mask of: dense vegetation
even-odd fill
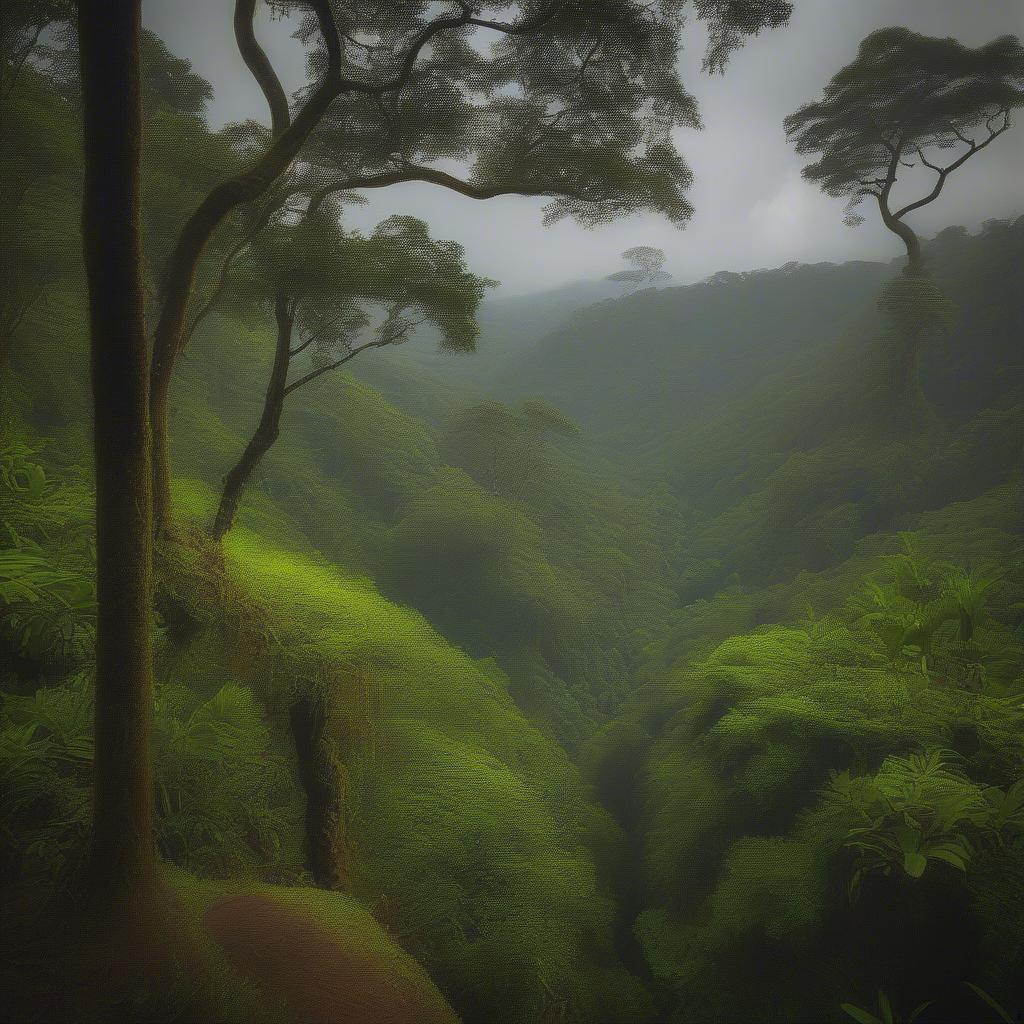
[[[202,905],[234,886],[310,901],[317,911],[408,974],[420,963],[463,1021],[840,1021],[892,1005],[901,1019],[926,1002],[920,1021],[994,1019],[1024,1007],[1024,494],[1021,481],[1024,218],[971,233],[951,227],[924,246],[932,282],[955,308],[949,327],[921,357],[923,419],[912,433],[894,433],[878,408],[892,396],[878,373],[893,325],[876,301],[900,264],[797,265],[609,298],[605,284],[483,305],[480,364],[467,354],[433,355],[431,335],[318,378],[291,397],[222,545],[210,537],[222,481],[257,424],[278,340],[265,306],[254,313],[251,267],[231,270],[221,300],[196,324],[169,400],[176,529],[155,545],[155,829],[160,858],[186,902]],[[59,79],[24,65],[10,104],[4,190],[5,363],[0,369],[0,869],[7,892],[34,885],[75,892],[91,819],[96,609],[85,277],[77,256],[77,113]],[[212,132],[201,117],[205,85],[145,37],[147,285],[154,291],[175,231],[209,186],[238,167],[251,140],[236,128]],[[221,977],[206,1013],[275,1020],[281,1008]],[[192,1019],[197,1009],[176,990],[145,994],[132,1019]],[[448,1012],[424,978],[425,1005]],[[215,258],[200,286],[218,289]]]

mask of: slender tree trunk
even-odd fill
[[[224,486],[212,530],[213,538],[218,541],[231,529],[242,493],[256,467],[276,441],[279,435],[290,361],[293,318],[289,308],[289,298],[279,293],[275,300],[275,312],[277,323],[277,338],[274,362],[262,412],[257,428],[238,461],[223,479]]]
[[[140,224],[141,105],[139,79],[141,0],[108,0],[103,9],[81,10],[78,27],[83,95],[85,170],[82,224],[89,297],[96,489],[97,614],[93,844],[85,882],[97,892],[126,891],[152,878],[155,864],[153,786],[150,740],[152,707],[151,600],[152,533],[150,443],[148,409],[148,353],[144,319]]]
[[[185,340],[187,311],[197,268],[211,236],[233,210],[260,197],[289,166],[310,133],[342,89],[335,78],[328,76],[307,101],[292,123],[274,142],[261,159],[249,169],[218,184],[200,205],[185,225],[168,261],[163,288],[163,303],[155,332],[150,383],[150,411],[153,439],[153,516],[156,535],[166,534],[170,526],[171,511],[168,421],[170,390],[176,361]]]

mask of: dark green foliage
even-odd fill
[[[875,777],[853,778],[845,772],[832,777],[829,796],[858,824],[849,831],[844,845],[856,851],[856,865],[850,883],[851,898],[855,898],[866,875],[877,870],[887,875],[899,868],[910,878],[921,878],[933,863],[943,862],[966,874],[977,842],[1012,843],[1024,830],[1024,778],[1018,779],[1006,792],[997,787],[979,788],[947,761],[952,753],[932,748],[922,753],[885,759]]]
[[[316,75],[333,69],[339,78],[365,84],[336,98],[307,146],[311,160],[309,190],[385,185],[404,180],[427,180],[478,199],[511,192],[551,197],[545,213],[549,222],[568,216],[593,224],[641,209],[655,209],[680,225],[693,213],[685,194],[692,176],[673,139],[673,127],[700,124],[695,103],[679,80],[676,57],[686,4],[675,0],[648,5],[629,2],[605,4],[507,3],[493,9],[469,4],[451,11],[421,1],[389,7],[384,14],[376,4],[328,4],[346,44],[325,43],[317,17],[307,14],[300,37],[311,47],[310,66]],[[751,5],[709,0],[694,5],[710,32],[706,64],[720,70],[730,52],[763,28],[785,25],[792,7],[782,0]],[[465,181],[443,173],[437,163],[454,159],[471,168]],[[280,8],[306,10],[302,4],[280,3]]]
[[[270,880],[297,880],[301,875],[300,805],[295,782],[282,755],[275,750],[251,692],[229,683],[207,701],[181,686],[167,684],[157,690],[155,713],[157,810],[157,842],[164,859],[206,877],[256,874]],[[2,860],[7,880],[44,868],[52,872],[75,872],[85,849],[91,812],[92,712],[91,686],[86,674],[26,697],[5,695],[0,718],[0,784],[3,790]]]
[[[79,486],[61,486],[48,476],[35,449],[19,439],[0,441],[0,651],[26,674],[64,672],[87,659],[94,634],[94,588],[89,536],[90,516],[88,491]]]

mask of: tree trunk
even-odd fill
[[[325,697],[311,694],[302,698],[290,707],[290,722],[296,749],[300,779],[306,795],[305,831],[307,867],[318,886],[330,889],[344,888],[347,883],[347,859],[345,855],[342,778],[341,769],[327,733],[327,721]]]
[[[274,362],[262,412],[257,428],[238,461],[223,479],[224,486],[212,530],[213,538],[218,541],[231,529],[242,493],[256,467],[278,438],[290,361],[293,318],[287,295],[279,294],[275,300],[275,313],[277,321],[277,339]]]
[[[150,742],[152,709],[151,592],[152,543],[150,442],[148,408],[148,353],[144,319],[140,224],[141,105],[139,79],[141,0],[109,0],[101,12],[81,10],[78,27],[83,98],[85,167],[82,224],[89,297],[96,489],[97,602],[93,843],[85,880],[90,889],[106,893],[129,890],[152,878],[155,866],[153,784]]]

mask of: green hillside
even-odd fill
[[[288,394],[272,444],[243,489],[236,523],[221,539],[210,535],[224,480],[262,420],[289,315],[300,373],[324,369],[333,351],[314,346],[316,332],[350,324],[357,342],[400,317],[381,300],[363,320],[338,297],[323,321],[297,315],[304,282],[265,288],[274,250],[229,262],[249,223],[239,215],[214,235],[193,287],[210,304],[181,351],[170,398],[173,518],[155,542],[151,613],[153,782],[159,899],[122,914],[112,931],[82,897],[96,781],[97,561],[87,293],[77,215],[79,113],[65,84],[28,64],[14,110],[18,147],[0,156],[25,185],[9,210],[35,246],[14,267],[43,281],[6,339],[0,367],[0,902],[12,926],[2,945],[15,1020],[463,1021],[467,1024],[830,1024],[852,1018],[873,1024],[952,1021],[1012,1020],[1024,1007],[1024,318],[1024,218],[942,231],[923,248],[936,288],[956,306],[950,328],[930,334],[921,369],[921,418],[898,427],[885,377],[893,330],[877,303],[902,263],[799,264],[622,295],[605,280],[481,303],[479,351],[447,352],[428,329],[345,364]],[[179,224],[206,190],[266,141],[249,125],[214,131],[186,99],[204,86],[148,35],[146,91],[145,288],[153,300]],[[421,305],[470,316],[450,282],[423,275]],[[338,249],[380,241],[353,233]],[[462,249],[437,243],[455,267]]]

